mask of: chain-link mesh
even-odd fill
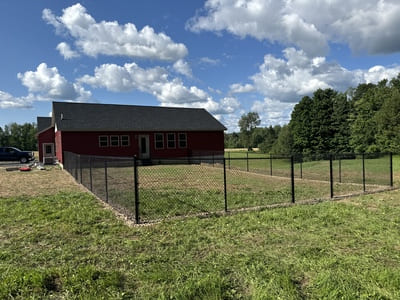
[[[335,196],[349,195],[386,189],[393,184],[392,154],[336,154],[281,156],[270,156],[244,153],[230,154],[225,158],[221,155],[209,154],[199,157],[190,157],[178,159],[164,159],[142,160],[133,158],[87,156],[64,152],[64,167],[72,176],[99,197],[138,222],[146,222],[179,216],[186,216],[279,204],[329,198]]]
[[[289,177],[283,177],[271,176],[268,174],[254,173],[254,172],[231,168],[226,171],[228,209],[252,208],[250,207],[266,206],[279,203],[289,203],[291,200],[291,181]],[[265,160],[259,160],[259,163],[265,163]]]
[[[172,159],[153,160],[151,165],[142,165],[138,167],[139,183],[140,218],[144,221],[149,221],[169,217],[190,215],[220,211],[224,209],[223,159],[216,157],[208,157],[204,158]]]

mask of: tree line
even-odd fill
[[[287,125],[262,128],[256,127],[261,123],[258,114],[253,112],[243,115],[239,122],[240,132],[225,134],[225,146],[229,148],[244,147],[249,148],[258,147],[262,152],[274,154],[281,154],[300,153],[304,154],[315,153],[327,153],[350,152],[363,153],[386,152],[400,153],[400,73],[395,79],[381,81],[376,84],[361,84],[344,92],[339,92],[332,89],[316,90],[312,96],[305,96],[295,106],[292,112],[290,121]],[[241,123],[251,122],[251,126],[241,126]]]
[[[37,137],[36,139],[37,128],[35,123],[27,123],[20,125],[16,123],[10,123],[12,124],[5,125],[4,128],[0,127],[0,146],[9,146],[18,148],[24,150],[34,151],[37,150]]]

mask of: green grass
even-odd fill
[[[223,177],[222,165],[218,164],[214,166],[205,164],[199,165],[164,165],[139,167],[139,212],[141,220],[145,222],[171,217],[223,211],[225,206],[224,200]],[[228,210],[291,203],[291,182],[288,174],[280,173],[281,177],[267,175],[259,170],[252,168],[249,173],[229,166],[226,172]],[[326,199],[330,197],[330,183],[323,178],[321,170],[329,167],[329,163],[325,161],[303,162],[303,180],[298,175],[295,180],[295,196],[296,202],[316,199]],[[131,217],[135,216],[133,167],[108,167],[108,200],[112,205],[120,207],[123,211]],[[336,180],[334,186],[334,195],[346,195],[363,192],[363,184],[346,181],[344,174],[349,174],[355,166],[342,162],[343,179],[341,184]],[[93,168],[93,191],[102,199],[106,200],[104,169]],[[367,182],[366,191],[373,191],[380,187]],[[84,182],[88,187],[88,172],[86,169],[83,173]],[[274,165],[287,163],[287,159],[273,161]],[[275,169],[273,175],[280,175]],[[261,160],[253,160],[252,163],[257,163]]]
[[[224,154],[227,159],[227,168],[243,170],[248,170],[251,172],[266,174],[271,174],[275,176],[282,176],[289,177],[291,173],[291,163],[289,158],[285,159],[281,158],[273,158],[271,163],[269,155],[256,152],[228,152]],[[335,182],[352,183],[362,183],[362,158],[359,154],[355,159],[337,159],[333,161],[333,176]],[[389,185],[390,179],[390,175],[389,154],[378,158],[370,158],[366,155],[365,162],[365,175],[367,184]],[[294,169],[295,177],[314,180],[320,180],[329,181],[330,176],[329,171],[329,160],[321,160],[311,161],[306,158],[302,164],[295,162]],[[400,160],[398,156],[394,156],[393,161],[393,167],[396,171],[400,170]],[[247,161],[247,154],[250,159]],[[400,181],[397,177],[396,182]]]
[[[400,193],[396,191],[372,196],[368,195],[343,202],[327,202],[316,205],[298,206],[218,217],[177,220],[144,227],[129,227],[114,217],[113,213],[103,208],[94,197],[84,193],[62,193],[50,196],[6,198],[0,199],[0,299],[52,299],[56,298],[77,299],[400,299],[400,293]]]

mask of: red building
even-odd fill
[[[56,157],[62,164],[64,151],[80,154],[102,156],[114,156],[131,157],[136,156],[142,159],[187,157],[217,154],[223,154],[224,148],[224,126],[204,109],[142,106],[57,102],[53,102],[52,111],[52,117],[38,117],[38,148],[40,161],[46,161]]]

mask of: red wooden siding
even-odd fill
[[[155,132],[90,132],[57,132],[56,133],[56,155],[60,162],[63,162],[62,152],[67,151],[80,154],[104,156],[133,156],[139,154],[138,135],[149,135],[150,158],[170,158],[190,156],[195,155],[199,155],[204,152],[208,153],[215,152],[223,152],[224,148],[224,136],[222,131],[200,132],[187,132],[183,131],[169,132],[163,132],[159,131]],[[116,136],[129,135],[130,146],[125,146],[111,147],[113,146],[103,147],[99,147],[99,136]],[[164,149],[155,149],[155,133],[164,133]],[[175,133],[175,148],[167,148],[167,133]],[[186,133],[187,141],[187,148],[179,148],[179,133]]]
[[[39,161],[42,161],[43,159],[43,143],[54,143],[54,127],[48,128],[50,129],[45,130],[38,134],[38,147],[39,157]]]

